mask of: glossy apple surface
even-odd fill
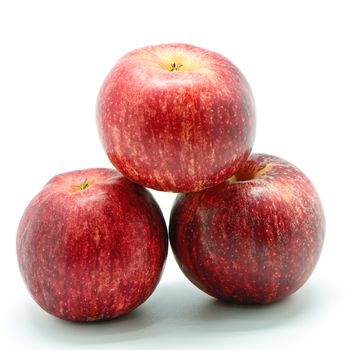
[[[240,71],[227,59],[221,55],[205,49],[185,44],[166,44],[138,49],[127,54],[120,59],[107,76],[100,90],[97,105],[97,122],[102,143],[112,164],[129,179],[144,186],[164,191],[181,192],[196,191],[216,185],[233,175],[250,154],[255,136],[255,110],[253,98],[249,85]]]
[[[320,200],[311,182],[301,171],[291,164],[277,157],[261,154],[253,154],[234,177],[215,187],[199,192],[178,195],[172,211],[170,225],[170,242],[179,265],[186,276],[198,287],[210,295],[220,299],[241,303],[265,304],[281,299],[293,293],[303,285],[312,273],[320,255],[324,239],[325,227],[325,220]]]
[[[51,179],[30,203],[23,215],[17,233],[17,257],[23,279],[35,301],[45,310],[51,314],[63,319],[75,321],[90,321],[113,318],[131,311],[146,300],[154,290],[160,278],[167,253],[168,242],[166,226],[160,210],[150,193],[139,185],[133,183],[112,169],[87,169],[58,175]]]

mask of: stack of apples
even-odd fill
[[[100,90],[97,105],[97,126],[104,148],[111,162],[117,170],[94,168],[61,174],[51,179],[29,204],[20,222],[17,234],[17,256],[21,274],[35,301],[49,313],[63,319],[75,321],[90,321],[115,318],[136,308],[149,297],[160,280],[168,250],[168,232],[161,210],[146,187],[162,191],[179,192],[170,216],[169,235],[172,250],[181,269],[191,282],[211,296],[236,303],[266,304],[286,297],[301,287],[310,276],[319,258],[324,240],[325,222],[321,202],[311,182],[297,167],[278,157],[264,154],[251,154],[255,135],[255,107],[251,90],[245,78],[235,65],[218,53],[186,44],[166,44],[134,50],[120,59],[107,76]]]

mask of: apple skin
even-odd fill
[[[49,313],[62,319],[74,321],[91,321],[114,318],[133,310],[147,299],[158,284],[167,255],[168,245],[167,230],[161,211],[152,196],[147,190],[123,177],[113,169],[87,169],[60,174],[51,179],[30,203],[23,215],[17,233],[17,255],[20,271],[27,287],[36,302]]]
[[[306,176],[296,167],[280,158],[263,154],[252,154],[234,177],[215,187],[199,192],[178,195],[172,210],[170,224],[170,242],[178,263],[185,275],[199,288],[210,295],[219,299],[244,304],[265,304],[284,298],[293,293],[303,285],[312,273],[320,255],[324,239],[325,221],[321,202],[313,186]]]
[[[121,58],[107,76],[100,90],[97,103],[97,125],[104,149],[113,165],[124,175],[131,180],[144,186],[163,191],[182,192],[198,191],[220,183],[233,175],[250,154],[255,136],[255,109],[253,97],[249,86],[243,75],[231,62],[221,55],[205,49],[185,44],[165,44],[146,47],[132,51]]]

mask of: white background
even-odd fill
[[[237,349],[264,349],[349,348],[350,343],[347,335],[350,293],[349,256],[350,243],[349,216],[349,188],[350,48],[350,11],[346,1],[158,1],[31,1],[0,1],[0,137],[1,165],[0,220],[1,224],[0,281],[0,342],[3,349],[53,349],[57,348],[130,349],[200,348]],[[54,174],[76,169],[111,166],[99,142],[95,124],[95,103],[98,90],[106,74],[118,58],[130,50],[147,45],[168,42],[185,42],[214,50],[230,58],[243,72],[249,81],[256,99],[258,124],[254,151],[278,155],[296,164],[312,179],[323,201],[327,222],[326,241],[320,261],[314,273],[303,289],[284,301],[265,307],[240,307],[221,304],[198,290],[185,279],[174,262],[171,250],[161,283],[146,303],[129,315],[114,321],[91,324],[74,324],[55,319],[44,312],[33,302],[19,275],[15,253],[15,238],[18,222],[28,202]],[[154,192],[167,220],[175,194]]]

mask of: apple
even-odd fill
[[[198,191],[220,183],[233,175],[250,154],[255,136],[255,108],[251,90],[244,76],[229,60],[217,53],[201,48],[185,44],[165,44],[146,47],[132,51],[121,58],[107,76],[100,90],[97,102],[97,125],[104,149],[113,165],[125,176],[136,183],[158,190],[176,192]]]
[[[324,240],[325,221],[321,202],[311,182],[298,168],[278,157],[262,154],[253,154],[249,158],[232,178],[215,187],[199,192],[178,195],[171,213],[170,230],[170,242],[178,263],[185,275],[200,289],[212,296],[223,300],[247,304],[265,304],[284,298],[293,293],[303,285],[312,273],[319,258]]]
[[[147,299],[155,288],[160,278],[167,254],[168,245],[167,230],[161,211],[150,193],[140,186],[128,180],[112,169],[87,169],[60,174],[51,179],[29,204],[22,217],[17,234],[17,256],[21,274],[33,298],[47,312],[62,319],[74,321],[91,321],[114,318],[133,310]]]

